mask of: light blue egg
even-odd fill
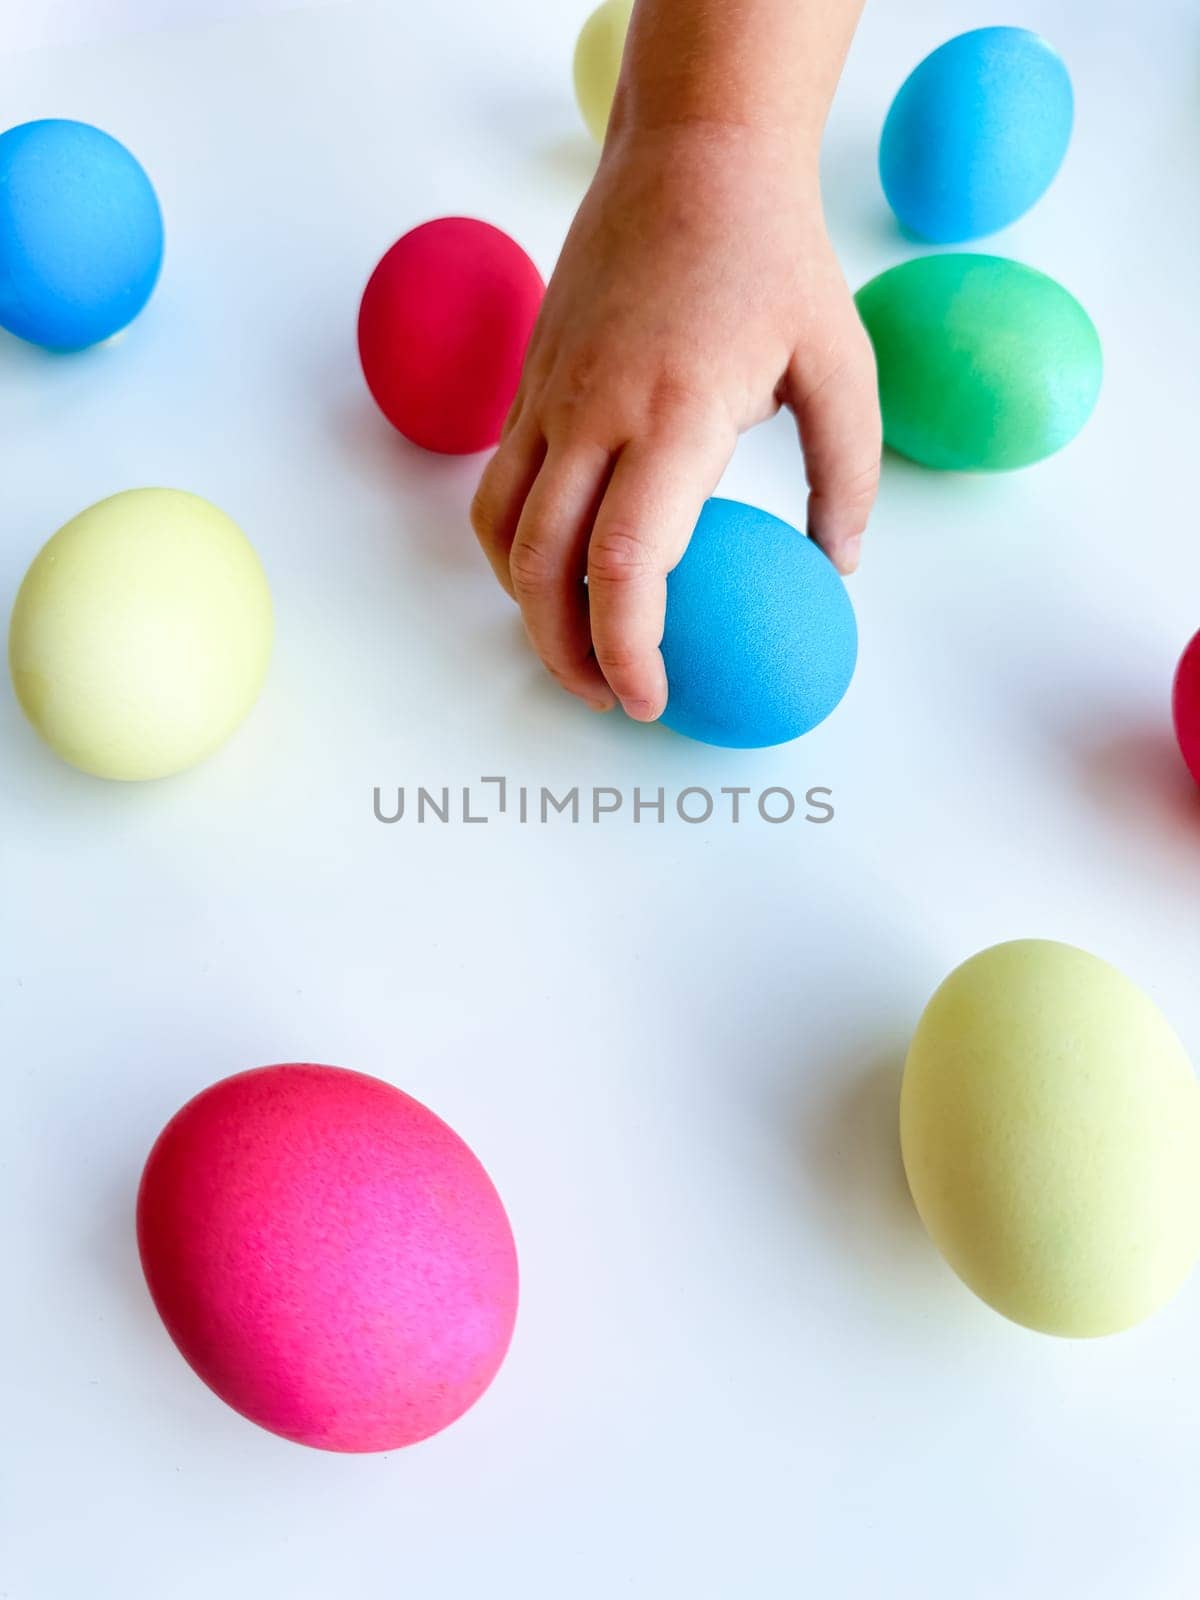
[[[751,506],[722,498],[707,501],[685,556],[668,578],[668,600],[662,648],[670,693],[662,721],[677,732],[710,745],[753,749],[784,743],[810,731],[835,709],[848,688],[857,658],[857,632],[853,609],[844,583],[831,562],[813,542],[785,522]]]
[[[163,221],[154,188],[140,164],[120,142],[93,126],[69,120],[48,119],[19,125],[0,135],[0,325],[17,336],[52,350],[76,350],[99,342],[123,329],[143,308],[157,281],[163,254]]]
[[[1073,122],[1073,92],[1066,66],[1050,44],[1027,29],[989,26],[955,37],[927,56],[900,87],[884,124],[879,151],[880,175],[887,200],[904,228],[922,239],[945,244],[971,240],[1003,228],[1025,213],[1043,194],[1057,173],[1068,146]]]

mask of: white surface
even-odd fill
[[[1198,112],[1192,6],[1030,0],[1018,16],[1061,44],[1078,87],[1078,133],[1053,193],[991,246],[1059,275],[1093,312],[1107,347],[1107,384],[1095,419],[1074,447],[1038,469],[996,480],[941,479],[890,461],[856,600],[862,665],[840,714],[797,746],[753,755],[718,752],[578,710],[543,681],[464,526],[478,461],[432,461],[403,446],[373,412],[356,367],[352,329],[362,282],[387,243],[429,213],[477,211],[509,227],[549,270],[592,160],[571,99],[569,58],[583,4],[412,6],[397,0],[0,60],[5,120],[61,113],[95,120],[131,143],[159,183],[168,219],[167,273],[146,316],[116,346],[67,360],[0,345],[0,607],[45,536],[100,495],[145,482],[199,490],[238,518],[263,555],[277,597],[278,647],[265,699],[228,750],[191,776],[151,787],[105,786],[58,765],[0,695],[6,1096],[0,1150],[5,1212],[0,1593],[14,1599],[384,1596],[659,1597],[1181,1597],[1195,1593],[1200,1281],[1142,1330],[1099,1344],[1056,1343],[1007,1325],[957,1284],[920,1231],[898,1171],[894,1109],[901,1052],[924,1001],[948,968],[981,946],[1015,935],[1061,936],[1111,958],[1151,990],[1193,1051],[1200,1047],[1197,895],[1200,807],[1173,754],[1166,708],[1174,660],[1200,618],[1194,510]],[[432,1104],[475,1145],[507,1199],[521,1251],[525,1299],[511,1358],[485,1402],[435,1442],[388,1458],[334,1458],[274,1440],[225,1409],[186,1370],[147,1304],[135,1256],[131,1212],[141,1162],[163,1121],[195,1090],[236,1068],[299,1056],[387,1076]],[[833,825],[380,826],[371,816],[372,785],[460,784],[500,771],[529,784],[832,786]],[[907,256],[877,191],[872,150],[891,91],[926,48],[996,13],[976,0],[870,7],[829,132],[830,215],[853,282]],[[745,440],[724,487],[797,520],[803,482],[788,420]]]
[[[74,46],[96,40],[109,40],[128,34],[150,33],[168,28],[281,12],[324,4],[338,4],[345,0],[31,0],[0,0],[0,52],[27,50],[65,44]]]

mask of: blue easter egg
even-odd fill
[[[673,730],[710,745],[739,748],[767,747],[789,741],[813,729],[836,708],[851,681],[857,656],[857,631],[853,609],[842,578],[819,547],[789,524],[752,506],[720,498],[707,501],[684,557],[669,577],[663,652],[670,696],[661,720]]]
[[[81,349],[110,337],[131,322],[148,300],[158,277],[163,253],[163,222],[155,192],[142,166],[122,144],[94,126],[69,120],[49,119],[18,125],[0,135],[0,325],[23,339],[53,350]]]
[[[1050,44],[1026,29],[1002,26],[981,28],[955,37],[927,56],[900,87],[885,121],[879,151],[880,175],[887,200],[904,228],[921,239],[954,244],[989,234],[1012,223],[1039,199],[1056,175],[1069,143],[1073,118],[1073,92],[1066,66]]]

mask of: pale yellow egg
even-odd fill
[[[574,78],[577,99],[586,125],[597,142],[603,142],[617,84],[626,37],[633,9],[633,0],[605,0],[588,18],[578,38],[574,59]]]
[[[75,516],[46,543],[27,572],[14,605],[9,634],[10,671],[18,699],[33,726],[62,758],[92,775],[135,781],[168,776],[198,763],[226,740],[253,705],[265,677],[273,636],[271,596],[260,560],[231,518],[197,495],[170,489],[138,489],[111,496]]]
[[[1150,999],[1119,971],[1084,951],[1059,943],[1026,939],[985,950],[955,970],[937,990],[921,1018],[906,1061],[900,1107],[901,1146],[910,1189],[923,1222],[943,1256],[968,1286],[1005,1316],[1044,1333],[1081,1337],[1109,1334],[1139,1322],[1170,1298],[1188,1275],[1200,1249],[1200,1090],[1182,1045]]]

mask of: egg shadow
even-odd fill
[[[899,1140],[899,1098],[907,1040],[894,1039],[862,1054],[835,1073],[824,1097],[805,1096],[802,1113],[792,1115],[790,1130],[797,1174],[806,1204],[815,1195],[823,1207],[829,1227],[840,1236],[848,1252],[859,1260],[887,1299],[898,1303],[912,1300],[912,1283],[930,1272],[935,1264],[910,1196],[902,1164]]]
[[[0,404],[12,403],[18,414],[28,418],[32,406],[41,407],[57,424],[56,408],[60,401],[60,385],[77,375],[71,371],[103,360],[109,354],[109,342],[74,351],[53,351],[20,338],[0,327]],[[52,386],[48,392],[43,386],[46,382]]]
[[[565,696],[531,651],[516,606],[500,587],[474,535],[470,520],[470,505],[490,452],[455,457],[426,451],[404,438],[382,416],[360,383],[361,393],[346,393],[329,409],[331,435],[348,469],[380,485],[391,509],[385,516],[371,516],[359,537],[373,545],[383,583],[407,590],[425,590],[456,622],[455,628],[430,627],[427,643],[433,654],[462,656],[464,649],[479,663],[480,693],[491,701],[500,725],[515,733],[544,722],[549,736],[571,738],[576,729],[561,720]],[[567,709],[577,710],[577,727],[586,727],[585,719],[602,720],[586,708],[567,703]],[[498,690],[496,679],[508,680],[509,692]]]
[[[930,466],[904,455],[893,447],[885,444],[882,453],[882,469],[894,477],[905,477],[924,485],[945,486],[953,490],[956,497],[971,492],[973,485],[978,489],[978,498],[986,504],[995,500],[996,486],[1006,481],[1003,476],[985,471],[958,470]]]
[[[89,363],[102,363],[114,349],[119,349],[144,313],[106,338],[85,346],[65,349],[49,348],[20,337],[4,328],[0,328],[0,383],[26,383],[31,373],[84,366]]]
[[[579,190],[580,199],[591,183],[598,168],[600,149],[588,135],[582,133],[575,136],[563,136],[547,143],[543,155],[543,162],[550,174],[569,182]]]
[[[569,183],[582,194],[596,173],[600,150],[582,124],[580,113],[570,93],[568,71],[566,92],[539,96],[491,94],[479,103],[477,119],[481,136],[489,142],[501,141],[502,147],[526,156],[549,176]],[[514,147],[514,135],[521,141]]]
[[[1124,727],[1075,736],[1068,749],[1082,789],[1092,804],[1128,825],[1131,819],[1150,822],[1200,851],[1200,790],[1188,771],[1173,737],[1168,728],[1133,722]]]
[[[1084,804],[1116,825],[1114,840],[1142,855],[1151,840],[1173,869],[1194,864],[1200,847],[1200,787],[1190,774],[1175,738],[1170,711],[1169,678],[1153,679],[1150,685],[1130,682],[1127,677],[1113,676],[1098,683],[1090,673],[1084,685],[1056,684],[1048,674],[1046,696],[1027,699],[1022,725],[1040,757],[1069,776]],[[1168,684],[1151,698],[1153,681]]]
[[[332,411],[332,436],[351,469],[380,483],[395,497],[397,538],[403,538],[403,548],[438,576],[488,577],[486,561],[474,537],[470,522],[470,505],[488,458],[487,451],[465,456],[442,455],[419,448],[393,429],[366,394],[347,398]]]
[[[830,235],[838,247],[879,250],[896,249],[915,242],[906,240],[882,193],[878,176],[878,140],[855,131],[828,135],[822,150],[821,167],[823,203]],[[863,282],[887,268],[880,266],[871,271]]]
[[[140,1172],[128,1169],[108,1174],[98,1191],[86,1234],[79,1237],[77,1251],[79,1271],[94,1278],[100,1297],[114,1308],[139,1338],[146,1329],[153,1335],[157,1330],[157,1319],[141,1268],[136,1236],[136,1203]]]
[[[0,327],[0,377],[7,377],[12,373],[19,380],[34,367],[40,368],[48,364],[62,359],[62,355],[45,349],[20,338]]]
[[[976,518],[1009,512],[1014,537],[1033,547],[1038,536],[1037,525],[1021,511],[1021,487],[1015,475],[933,468],[901,454],[888,445],[882,451],[880,500],[871,525],[875,531],[888,513],[902,506],[906,517],[917,516],[923,528],[944,527],[947,514],[951,514],[964,544],[972,542]]]

